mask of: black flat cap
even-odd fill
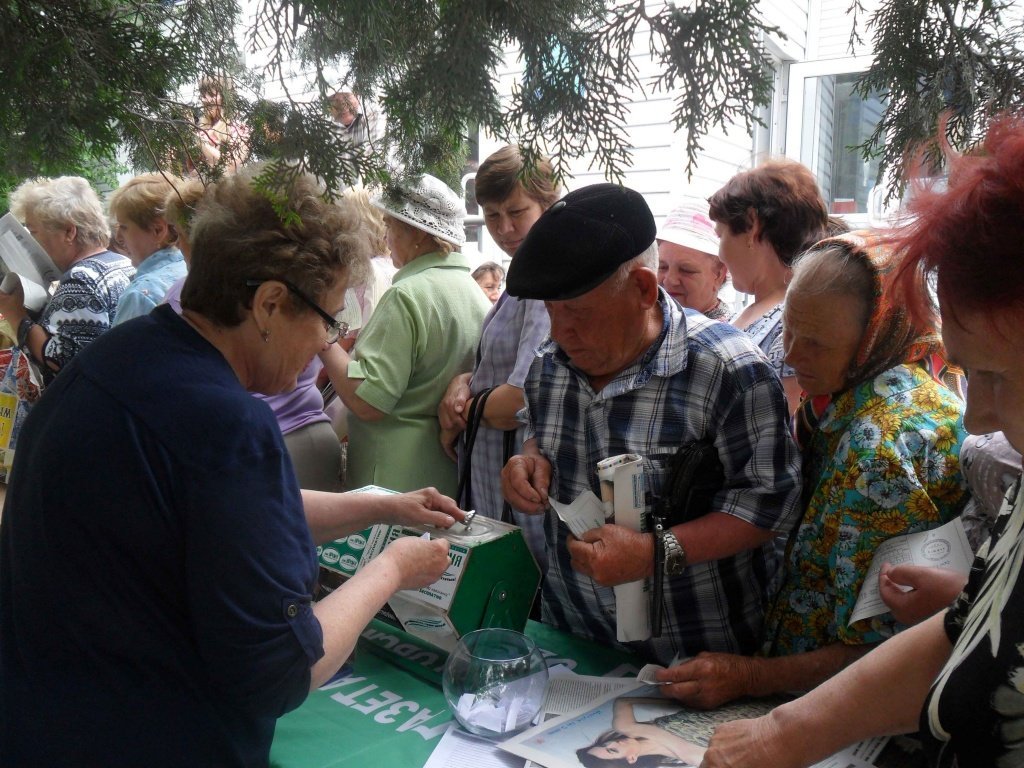
[[[514,297],[553,301],[575,298],[592,290],[614,273],[620,265],[639,255],[654,242],[656,234],[655,220],[643,197],[634,190],[612,184],[604,183],[588,186],[571,192],[554,204],[537,220],[516,252],[509,268],[506,283],[508,293]]]

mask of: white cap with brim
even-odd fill
[[[372,200],[372,204],[389,215],[415,228],[433,235],[456,246],[460,246],[466,242],[464,227],[466,212],[462,199],[440,180],[430,175],[425,174],[417,179],[405,181],[394,190]]]
[[[693,197],[686,197],[683,202],[669,213],[657,234],[657,240],[673,243],[718,258],[719,252],[719,239],[716,233],[714,224],[709,217],[709,207],[706,201]]]

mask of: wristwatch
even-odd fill
[[[687,565],[687,556],[684,548],[670,528],[661,532],[662,545],[664,556],[664,572],[668,577],[681,575],[685,570]]]

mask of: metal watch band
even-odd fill
[[[685,571],[687,564],[687,556],[684,548],[670,529],[662,533],[662,540],[664,555],[664,571],[667,576],[676,576],[680,575]]]

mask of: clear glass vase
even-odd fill
[[[448,705],[458,722],[471,733],[494,739],[506,738],[532,725],[543,705],[548,676],[546,661],[532,639],[511,629],[477,629],[463,636],[447,660],[442,677],[442,686]]]

